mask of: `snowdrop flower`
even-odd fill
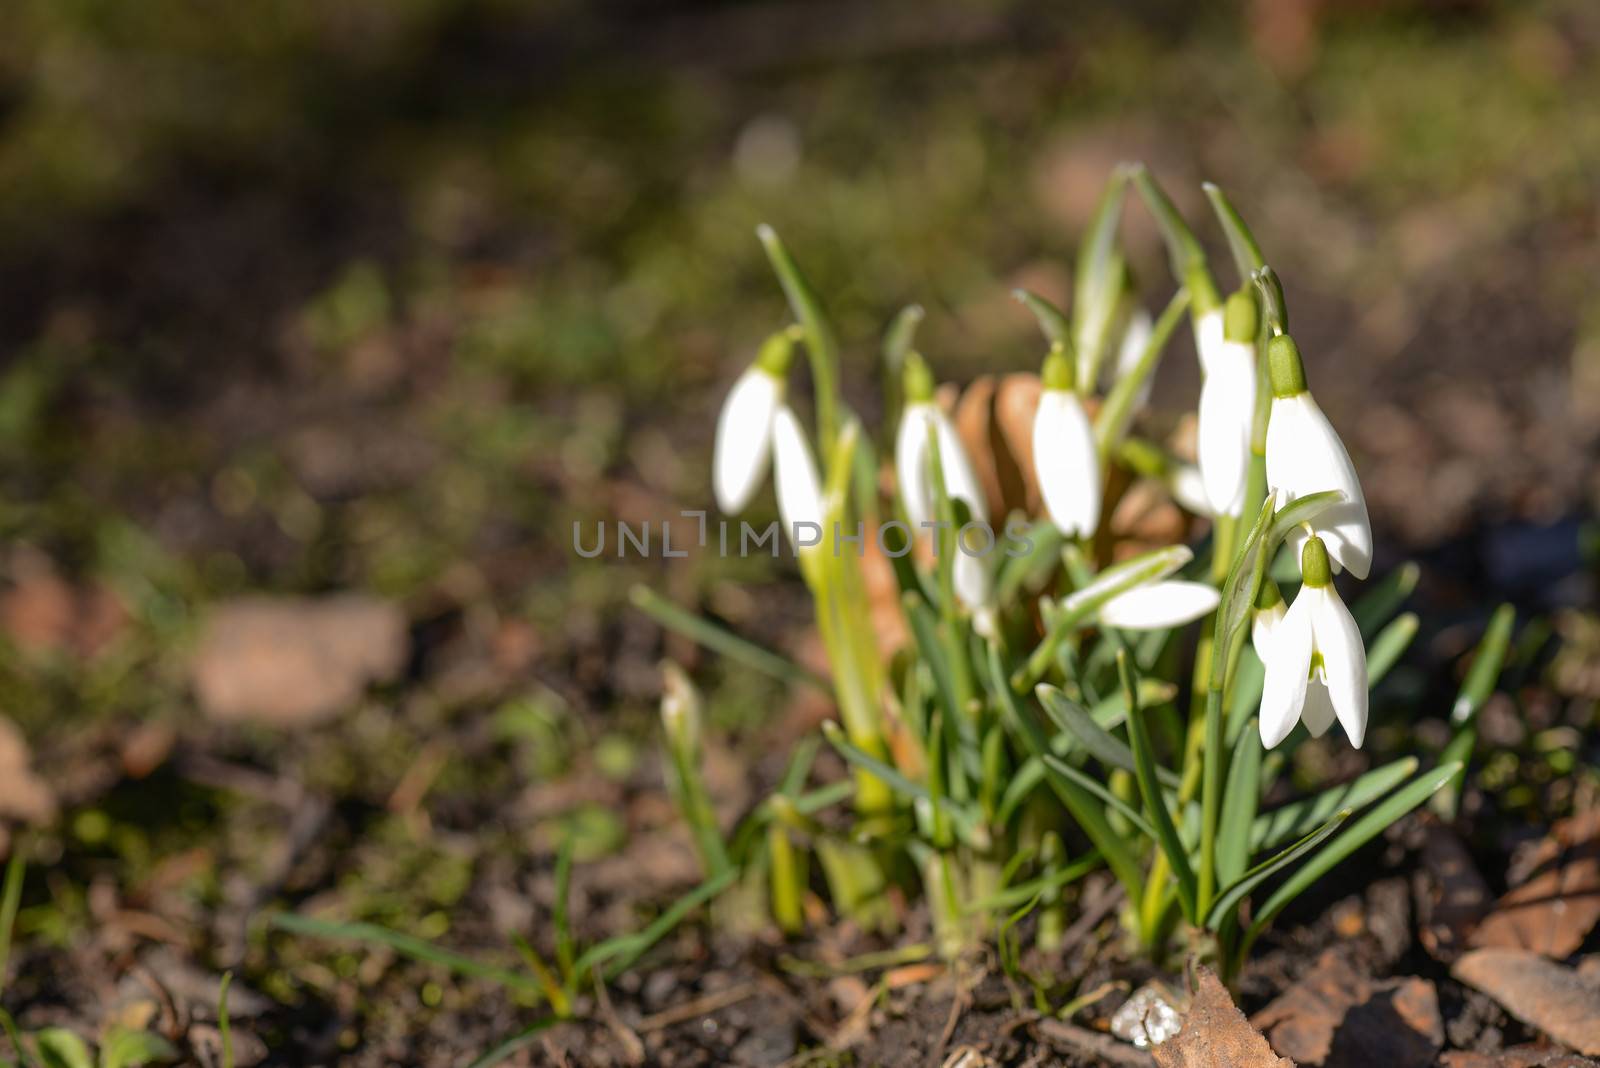
[[[759,487],[766,473],[772,446],[775,414],[784,400],[785,378],[793,351],[793,336],[787,331],[776,334],[763,345],[761,352],[735,383],[726,398],[718,418],[713,452],[713,487],[719,508],[725,513],[736,514],[744,510]]]
[[[816,464],[800,423],[790,408],[781,405],[775,413],[772,431],[777,503],[785,533],[797,551],[813,549],[820,544],[825,512],[821,484]],[[802,527],[816,534],[815,540],[802,540]]]
[[[1220,601],[1219,591],[1209,584],[1189,581],[1171,580],[1145,584],[1113,597],[1100,608],[1096,618],[1102,625],[1130,630],[1162,630],[1184,625],[1215,611]]]
[[[993,579],[991,562],[988,554],[958,545],[952,571],[952,580],[957,599],[972,613],[974,630],[983,638],[995,637],[996,632],[996,620],[993,602]]]
[[[965,501],[974,521],[988,521],[986,499],[971,462],[949,418],[933,399],[934,387],[931,373],[919,355],[910,352],[906,359],[904,380],[906,405],[902,414],[896,440],[896,474],[900,492],[914,535],[936,519],[936,503],[932,475],[930,441],[936,435],[946,491],[950,499]]]
[[[1356,472],[1344,444],[1306,387],[1303,365],[1296,344],[1287,334],[1272,338],[1268,346],[1269,378],[1273,394],[1266,440],[1266,479],[1280,509],[1297,498],[1328,490],[1340,490],[1346,499],[1323,511],[1310,522],[1314,532],[1324,540],[1335,571],[1346,568],[1359,580],[1368,577],[1372,558],[1372,537],[1367,508]],[[1307,532],[1296,529],[1288,543],[1297,551],[1306,544]]]
[[[1124,329],[1115,364],[1115,378],[1125,377],[1135,369],[1150,341],[1153,331],[1153,321],[1148,311],[1142,307],[1137,307],[1132,312]],[[1136,412],[1143,409],[1147,403],[1153,386],[1153,376],[1148,376],[1135,394],[1130,411]]]
[[[1190,464],[1179,464],[1167,473],[1166,481],[1168,490],[1179,505],[1193,514],[1199,516],[1213,516],[1211,505],[1205,491],[1204,481],[1197,466]]]
[[[1252,642],[1259,657],[1265,661],[1273,637],[1286,615],[1287,607],[1276,584],[1270,577],[1265,577],[1257,600],[1252,623]]]
[[[1220,599],[1219,591],[1209,584],[1167,579],[1192,559],[1192,550],[1180,545],[1151,552],[1107,569],[1087,585],[1069,595],[1061,604],[1061,610],[1069,614],[1082,613],[1094,606],[1088,615],[1101,625],[1136,630],[1164,629],[1184,625],[1216,609]]]
[[[1091,537],[1098,526],[1102,494],[1099,461],[1092,429],[1072,383],[1072,364],[1063,347],[1057,344],[1046,359],[1041,375],[1043,387],[1032,431],[1033,459],[1043,502],[1050,519],[1064,535]]]
[[[1242,505],[1249,460],[1249,449],[1257,386],[1255,339],[1257,320],[1254,300],[1249,292],[1239,291],[1231,295],[1224,306],[1203,313],[1195,322],[1196,343],[1203,376],[1198,412],[1197,457],[1207,497],[1214,515],[1236,514]]]
[[[1368,716],[1368,681],[1365,651],[1357,625],[1333,587],[1328,549],[1320,537],[1307,537],[1301,556],[1303,585],[1293,604],[1276,624],[1268,624],[1266,649],[1256,640],[1266,666],[1259,721],[1261,740],[1266,749],[1275,747],[1291,733],[1297,721],[1303,721],[1314,737],[1322,736],[1337,718],[1355,749],[1362,747]]]

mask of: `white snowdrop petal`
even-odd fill
[[[1322,681],[1312,678],[1308,683],[1301,719],[1305,724],[1312,737],[1322,737],[1335,721],[1336,716],[1327,687]]]
[[[1130,315],[1122,336],[1115,365],[1115,377],[1120,378],[1131,373],[1143,355],[1153,333],[1153,322],[1148,310],[1138,306]],[[1153,384],[1153,375],[1147,377],[1136,392],[1132,404],[1132,410],[1136,412],[1144,408],[1148,401]]]
[[[1190,464],[1182,464],[1175,467],[1168,476],[1168,488],[1179,505],[1193,514],[1203,516],[1213,516],[1212,506],[1206,494],[1204,482],[1198,467]]]
[[[1194,338],[1199,361],[1203,375],[1209,375],[1212,371],[1216,357],[1221,353],[1226,342],[1225,323],[1225,313],[1223,307],[1219,306],[1193,320]]]
[[[1343,442],[1309,392],[1290,397],[1274,399],[1268,428],[1266,461],[1268,484],[1286,501],[1330,489],[1342,490],[1347,498],[1312,518],[1311,525],[1326,543],[1331,560],[1362,580],[1371,572],[1372,538],[1368,512],[1357,474]]]
[[[920,533],[922,523],[931,521],[933,508],[927,474],[930,404],[920,403],[907,406],[902,415],[896,441],[896,475],[901,498],[914,536]]]
[[[931,415],[936,427],[940,459],[947,494],[952,501],[961,500],[966,503],[974,520],[987,521],[988,515],[987,500],[972,463],[950,419],[941,409],[934,407]],[[932,492],[931,465],[925,473],[929,487],[930,501]]]
[[[1112,598],[1101,607],[1098,614],[1099,621],[1106,626],[1135,630],[1158,630],[1184,625],[1217,609],[1220,596],[1216,588],[1204,583],[1181,581],[1164,581],[1142,585]]]
[[[1250,346],[1223,341],[1221,350],[1214,354],[1202,384],[1197,423],[1197,457],[1207,497],[1216,514],[1232,514],[1240,508],[1249,464],[1249,441],[1255,401],[1256,375],[1254,356]]]
[[[1101,502],[1101,491],[1098,457],[1090,424],[1077,396],[1068,391],[1050,389],[1042,392],[1034,422],[1032,439],[1035,468],[1042,498],[1051,521],[1065,534],[1091,536],[1097,528]]]
[[[952,569],[953,585],[958,598],[969,611],[977,612],[989,604],[992,592],[992,580],[990,558],[958,549]]]
[[[808,540],[821,530],[824,514],[821,484],[815,461],[798,420],[786,405],[778,409],[773,424],[775,480],[779,511],[786,537],[799,548],[797,533],[800,524],[815,524],[817,531],[799,531]]]
[[[725,513],[736,514],[744,510],[759,487],[766,470],[771,450],[774,413],[782,398],[782,383],[764,370],[752,367],[744,372],[727,395],[719,415],[714,442],[713,465],[713,487],[719,508]]]
[[[1365,651],[1359,629],[1347,608],[1331,586],[1323,589],[1314,609],[1313,624],[1315,649],[1321,654],[1328,692],[1333,708],[1353,747],[1362,748],[1367,723],[1369,687]]]
[[[1269,654],[1273,636],[1282,623],[1287,611],[1286,605],[1280,600],[1270,608],[1257,610],[1253,613],[1252,628],[1252,642],[1259,657],[1265,662]]]
[[[1271,749],[1286,739],[1299,719],[1305,701],[1313,644],[1311,603],[1304,590],[1288,610],[1283,621],[1273,632],[1270,655],[1264,658],[1265,672],[1259,719],[1260,734],[1264,747]]]

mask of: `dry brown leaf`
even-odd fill
[[[1198,969],[1198,982],[1182,1027],[1177,1036],[1153,1048],[1152,1053],[1160,1068],[1214,1068],[1225,1065],[1235,1068],[1294,1068],[1294,1062],[1275,1055],[1265,1038],[1252,1027],[1213,972],[1203,966]]]
[[[1334,949],[1324,952],[1306,975],[1253,1017],[1252,1022],[1267,1034],[1275,1050],[1309,1068],[1368,1068],[1380,1064],[1388,1068],[1427,1068],[1443,1044],[1443,1025],[1433,983],[1416,977],[1374,981],[1356,970],[1341,951]]]
[[[1429,954],[1441,962],[1450,963],[1464,952],[1469,934],[1491,904],[1490,891],[1460,838],[1435,820],[1425,828],[1416,888],[1419,939]]]
[[[1527,874],[1511,879],[1517,885],[1503,895],[1473,933],[1470,944],[1476,948],[1524,948],[1559,960],[1577,951],[1600,917],[1600,810],[1590,810],[1556,823],[1547,837],[1516,868]]]
[[[1492,948],[1473,950],[1460,958],[1452,968],[1452,976],[1488,995],[1518,1019],[1542,1031],[1558,1041],[1588,1055],[1600,1055],[1600,984],[1561,964],[1554,963],[1529,950]]]
[[[407,622],[397,606],[385,601],[358,595],[342,595],[318,599],[245,598],[222,605],[213,612],[191,665],[192,679],[201,706],[209,716],[224,721],[257,720],[283,727],[318,723],[353,703],[370,683],[394,678],[403,667],[408,651]]]

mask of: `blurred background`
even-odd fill
[[[752,230],[762,220],[778,228],[837,318],[853,403],[877,411],[876,346],[894,311],[914,300],[929,309],[919,345],[947,378],[1037,366],[1037,328],[1007,294],[1017,284],[1065,300],[1077,238],[1117,161],[1146,160],[1205,238],[1226,290],[1236,284],[1198,183],[1217,180],[1241,208],[1281,276],[1314,388],[1356,457],[1379,533],[1379,571],[1417,557],[1443,620],[1476,621],[1503,597],[1541,611],[1593,604],[1580,549],[1600,488],[1600,7],[1586,0],[1270,0],[1225,4],[940,0],[934,3],[353,0],[337,4],[13,0],[0,53],[0,816],[36,835],[20,930],[20,997],[81,1012],[102,983],[84,946],[162,946],[169,968],[211,974],[244,958],[262,1005],[320,1006],[336,1043],[355,1008],[341,1000],[361,957],[289,945],[269,959],[249,917],[270,902],[338,899],[344,913],[439,937],[452,928],[516,929],[547,894],[550,827],[579,822],[588,863],[638,866],[620,843],[672,822],[655,766],[652,718],[662,637],[625,599],[637,580],[771,642],[802,629],[809,609],[784,562],[575,559],[572,522],[658,520],[710,504],[708,446],[721,394],[787,312]],[[728,738],[769,730],[774,690],[743,672],[697,661]],[[1157,232],[1132,197],[1123,233],[1152,303],[1171,290]],[[1194,404],[1198,374],[1183,330],[1160,371],[1155,407],[1171,415]],[[1598,687],[1593,617],[1564,613],[1574,691]],[[680,841],[647,858],[663,884],[693,881],[693,860]],[[749,796],[741,759],[729,755],[724,792],[734,809]],[[402,985],[394,996],[423,1013],[429,996]]]

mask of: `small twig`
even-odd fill
[[[1110,1064],[1135,1068],[1154,1068],[1156,1062],[1150,1054],[1107,1035],[1058,1020],[1042,1019],[1034,1025],[1037,1032],[1048,1041],[1076,1052],[1096,1057]]]
[[[758,991],[755,983],[747,983],[740,986],[702,996],[681,1005],[670,1008],[643,1018],[634,1030],[641,1034],[662,1029],[706,1015],[751,997]]]
[[[603,976],[597,966],[593,975],[598,1017],[612,1032],[624,1048],[624,1055],[630,1065],[641,1065],[645,1063],[645,1047],[638,1034],[624,1023],[613,1007]]]

